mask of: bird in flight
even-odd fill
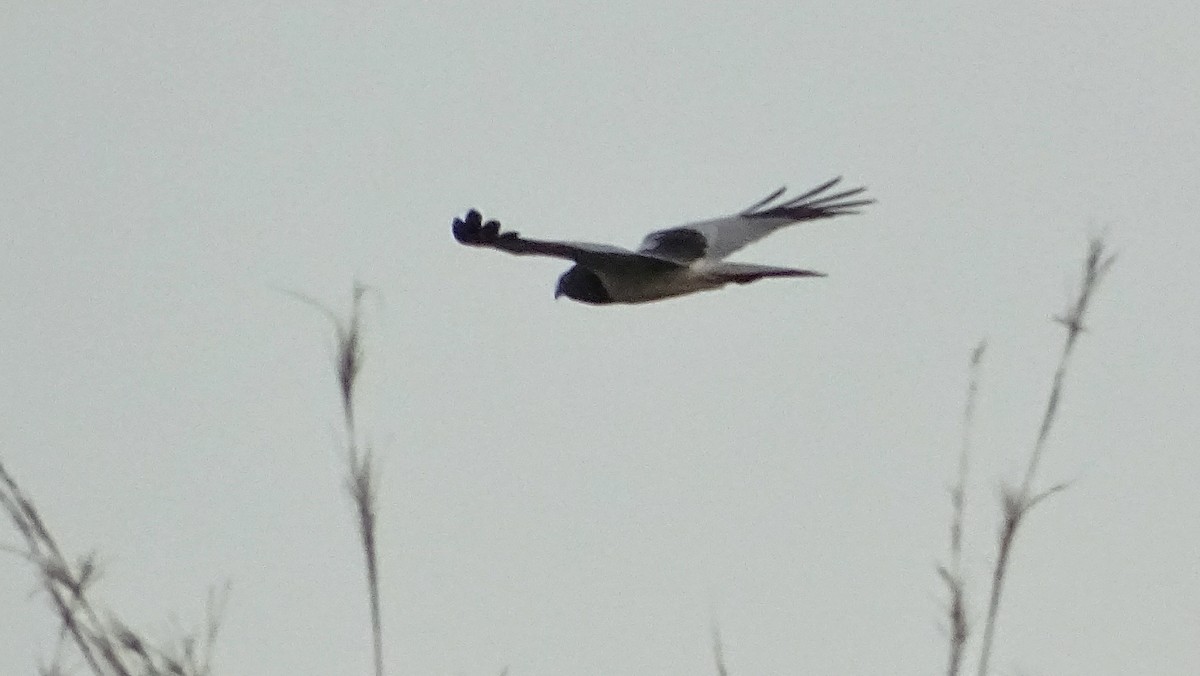
[[[779,201],[786,191],[782,188],[736,214],[652,232],[646,236],[636,251],[604,244],[536,240],[524,238],[514,231],[502,231],[498,220],[483,221],[481,214],[473,209],[453,222],[453,236],[464,245],[492,248],[518,255],[534,255],[561,258],[576,263],[559,278],[555,294],[588,304],[643,303],[722,287],[730,283],[745,284],[766,278],[787,277],[823,277],[824,273],[809,270],[725,261],[729,255],[779,229],[795,223],[856,213],[858,208],[875,202],[871,199],[853,199],[865,191],[863,187],[827,194],[840,180],[839,176],[796,197]]]

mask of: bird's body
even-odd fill
[[[566,295],[575,300],[592,304],[625,303],[629,304],[648,302],[720,288],[730,283],[746,283],[769,277],[786,277],[813,276],[817,274],[806,271],[759,265],[701,261],[688,266],[676,266],[664,269],[649,265],[646,270],[624,269],[598,271],[577,265],[564,274],[565,283],[560,283],[557,295]],[[600,287],[592,286],[593,282],[586,275],[593,276]],[[586,293],[589,288],[603,290],[594,294]]]
[[[598,271],[585,268],[586,271],[596,275],[607,293],[608,299],[595,304],[602,304],[606,302],[637,303],[658,300],[714,288],[712,284],[696,271],[688,267],[676,267],[666,269],[652,269],[642,273],[624,270],[604,270]],[[561,294],[583,302],[590,302],[573,296],[569,293],[571,284],[565,284]]]
[[[588,304],[642,303],[719,288],[730,283],[744,284],[770,277],[809,277],[825,275],[815,271],[726,261],[727,256],[785,226],[804,221],[857,212],[853,210],[874,200],[845,200],[864,191],[860,188],[818,197],[841,179],[834,179],[795,198],[768,207],[785,192],[782,188],[736,215],[688,224],[648,234],[637,251],[599,244],[531,240],[520,237],[516,232],[501,232],[498,221],[483,223],[481,215],[472,209],[465,219],[455,219],[453,233],[462,244],[490,247],[520,255],[540,255],[574,260],[575,265],[560,277],[556,293]]]

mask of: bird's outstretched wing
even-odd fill
[[[642,242],[638,252],[670,259],[687,264],[702,258],[717,261],[783,227],[794,223],[856,213],[858,208],[873,203],[873,199],[850,199],[865,191],[865,186],[831,194],[824,194],[842,179],[837,177],[796,197],[777,202],[787,189],[781,188],[737,214],[721,218],[692,223],[651,233]]]
[[[659,270],[681,267],[678,262],[648,253],[633,252],[619,247],[602,244],[535,240],[524,238],[514,231],[502,231],[500,223],[494,220],[483,222],[481,214],[472,208],[466,215],[465,219],[455,218],[452,229],[456,240],[465,245],[491,248],[518,255],[535,255],[567,259],[590,268],[615,270],[633,268],[641,270]]]

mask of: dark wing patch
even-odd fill
[[[609,245],[585,243],[536,240],[522,237],[516,231],[503,231],[499,222],[494,220],[484,222],[480,213],[472,208],[466,215],[465,219],[455,218],[452,227],[453,235],[458,242],[467,246],[490,248],[518,255],[545,256],[572,260],[581,265],[598,270],[663,271],[681,268],[682,263],[666,257],[643,252],[635,252]]]
[[[639,252],[680,262],[690,263],[703,257],[708,249],[708,242],[704,235],[694,229],[687,227],[681,227],[654,232],[648,235]]]

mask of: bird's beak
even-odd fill
[[[563,291],[561,287],[557,287],[555,291],[554,296],[555,300],[556,300],[563,295]]]

